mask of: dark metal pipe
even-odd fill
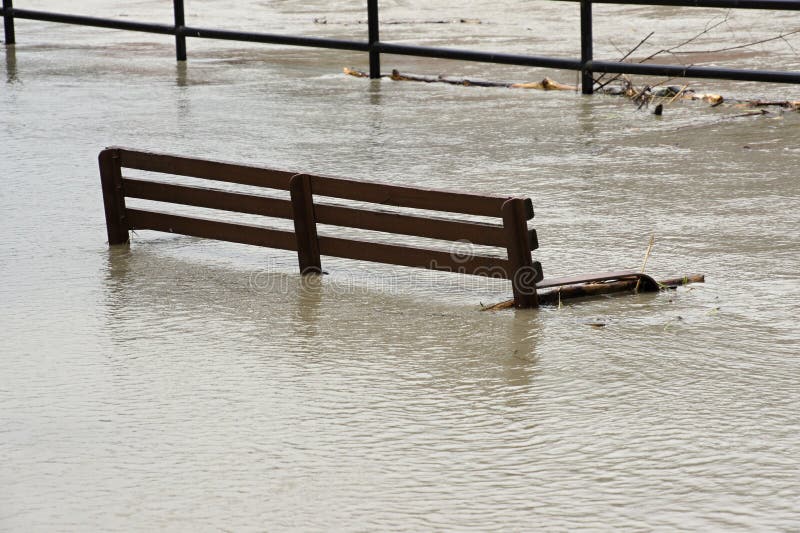
[[[782,10],[793,11],[800,10],[800,2],[797,0],[593,0],[595,3],[660,6],[694,7],[709,8],[742,9]],[[559,0],[558,1],[579,2],[582,0]]]
[[[367,4],[368,10],[368,31],[369,53],[370,75],[370,79],[380,79],[380,51],[377,45],[379,44],[379,23],[378,0],[368,0]]]
[[[538,56],[530,56],[472,51],[453,49],[394,44],[381,42],[377,47],[382,53],[469,61],[526,66],[573,70],[579,71],[583,69],[581,61],[576,59],[567,59]]]
[[[357,41],[340,40],[324,38],[288,36],[271,34],[209,29],[203,28],[185,27],[179,32],[188,37],[204,38],[273,44],[347,50],[369,52],[369,43]]]
[[[733,69],[713,67],[678,66],[670,65],[628,63],[604,61],[591,61],[588,65],[589,69],[596,72],[637,74],[643,75],[694,78],[717,79],[740,81],[749,81],[779,83],[800,83],[800,72],[784,71],[749,70]]]
[[[126,21],[105,19],[93,17],[36,11],[20,9],[13,9],[13,16],[16,18],[88,26],[152,33],[172,35],[176,33],[174,27],[169,25]]]
[[[176,57],[178,61],[184,61],[187,59],[186,44],[186,40],[185,35],[181,34],[181,30],[185,25],[184,5],[182,0],[174,0],[174,15],[175,29],[176,51]]]
[[[4,24],[4,41],[6,45],[11,45],[15,44],[14,12],[12,0],[3,0],[2,4],[3,8]]]
[[[592,72],[586,67],[593,58],[592,10],[592,0],[581,0],[580,12],[581,32],[581,61],[583,65],[581,76],[581,80],[582,93],[590,96],[593,92],[594,82]]]
[[[171,25],[115,20],[84,16],[45,12],[28,10],[14,9],[13,14],[15,18],[115,29],[170,35],[265,43],[349,50],[365,52],[369,50],[368,42],[350,41],[321,38],[286,36],[261,33],[232,31],[187,27],[177,28]]]

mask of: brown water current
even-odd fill
[[[574,530],[796,530],[800,500],[800,332],[800,235],[800,113],[736,118],[742,109],[675,102],[659,117],[615,97],[357,79],[342,74],[342,67],[368,68],[364,54],[189,40],[189,62],[176,65],[172,38],[19,20],[16,46],[0,50],[0,304],[0,531]],[[131,247],[108,250],[96,154],[111,144],[363,179],[532,197],[541,247],[535,254],[549,276],[640,266],[650,235],[657,240],[647,269],[657,277],[704,272],[708,282],[664,294],[608,297],[535,311],[481,312],[479,306],[511,297],[508,284],[323,257],[328,275],[317,282],[302,282],[292,253],[149,232],[134,234]],[[383,40],[570,57],[579,54],[577,5],[556,2],[478,1],[453,9],[413,0],[382,3]],[[247,1],[232,7],[205,0],[187,3],[187,24],[365,40],[363,3]],[[615,60],[651,31],[657,31],[642,56],[691,38],[725,11],[596,5],[596,57]],[[383,69],[518,81],[553,79],[574,84],[576,73],[383,56]],[[691,46],[703,51],[754,41],[797,29],[796,15],[741,12]],[[17,1],[17,6],[169,23],[170,2]],[[747,68],[800,69],[798,38],[792,36],[702,62]],[[692,81],[697,91],[800,101],[798,86]],[[482,23],[433,24],[462,17]]]

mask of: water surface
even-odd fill
[[[723,529],[792,530],[800,493],[798,391],[798,296],[800,116],[734,117],[743,110],[688,103],[670,105],[660,119],[612,97],[364,80],[341,75],[342,66],[366,68],[365,55],[190,40],[188,64],[174,64],[171,38],[17,21],[17,46],[0,54],[0,124],[5,154],[0,162],[0,332],[0,530],[274,530]],[[657,239],[648,269],[658,277],[704,272],[708,282],[670,293],[604,298],[534,311],[480,312],[480,306],[510,297],[507,284],[327,258],[322,283],[302,283],[291,253],[147,232],[134,235],[130,248],[107,249],[96,156],[107,145],[120,145],[349,177],[479,191],[532,196],[546,275],[639,267],[650,235]],[[414,1],[383,5],[387,40],[571,56],[577,54],[577,7],[561,3],[479,2],[450,10]],[[199,0],[186,6],[189,24],[353,38],[366,34],[361,4],[246,2],[234,9]],[[660,47],[693,36],[719,11],[598,6],[597,57],[613,59],[656,28]],[[386,57],[383,68],[525,81],[550,76],[569,84],[575,73]],[[787,16],[741,13],[722,34],[703,37],[703,46],[717,47],[771,36],[792,24]],[[92,2],[74,9],[139,20],[170,21],[169,6],[159,2]],[[776,42],[717,63],[749,67],[798,68],[796,53]],[[800,99],[796,86],[694,82],[695,87],[728,95]],[[16,6],[64,10],[73,6],[56,0]],[[479,19],[483,24],[431,24],[445,18]]]

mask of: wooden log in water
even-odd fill
[[[517,83],[500,81],[494,81],[478,79],[441,76],[422,75],[407,73],[402,73],[395,69],[388,75],[385,74],[380,77],[390,78],[395,81],[412,81],[428,83],[441,83],[464,86],[489,87],[514,88],[525,89],[548,90],[577,91],[577,87],[560,83],[549,78],[536,82]],[[345,67],[343,70],[345,74],[362,78],[368,78],[369,74],[365,72]]]
[[[570,299],[603,295],[624,292],[634,292],[637,283],[636,279],[616,281],[562,286],[556,289],[543,291],[538,294],[539,305],[558,305],[559,301]],[[705,281],[703,274],[694,274],[681,277],[664,279],[658,282],[662,289],[671,289],[692,283],[701,283]],[[492,305],[483,307],[483,311],[507,309],[513,307],[513,299]]]
[[[439,75],[440,76],[419,75],[407,73],[401,73],[397,70],[393,69],[389,78],[395,81],[414,81],[428,83],[442,83],[454,85],[488,87],[498,87],[507,88],[513,85],[508,82],[461,78],[447,77]]]

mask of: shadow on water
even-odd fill
[[[104,287],[107,327],[116,353],[140,356],[139,350],[154,356],[160,351],[168,351],[175,338],[184,338],[183,349],[202,351],[224,342],[224,353],[261,353],[265,365],[288,365],[304,371],[303,365],[325,361],[346,368],[357,364],[391,373],[404,366],[417,367],[440,374],[437,383],[455,385],[469,375],[476,385],[484,381],[520,387],[531,385],[539,359],[536,346],[541,336],[544,317],[535,311],[487,313],[457,305],[362,287],[339,287],[326,276],[305,277],[289,272],[250,272],[225,266],[180,259],[160,251],[148,250],[146,244],[133,247],[116,247],[108,252]],[[130,339],[148,339],[149,348],[135,346]]]

